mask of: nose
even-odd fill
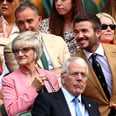
[[[82,36],[84,36],[82,32],[79,32],[75,34],[75,38],[78,40],[79,39],[84,37]]]
[[[106,30],[111,30],[110,26],[108,26]]]
[[[60,5],[61,4],[61,0],[57,0],[56,3],[56,5]]]
[[[25,23],[25,29],[28,30],[29,30],[29,24],[27,23]]]
[[[83,79],[82,75],[81,74],[80,72],[78,75],[78,79]]]
[[[81,32],[78,33],[78,38],[82,38],[83,37],[83,33]]]
[[[23,54],[23,53],[20,49],[17,54],[18,56],[22,56]]]
[[[8,1],[5,0],[3,0],[3,4],[4,4]]]

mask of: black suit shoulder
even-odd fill
[[[82,96],[82,101],[85,105],[85,107],[86,107],[88,111],[90,116],[94,116],[92,115],[96,116],[100,116],[100,113],[98,107],[98,103],[96,101],[84,96]]]
[[[63,95],[61,90],[57,91],[59,92],[49,93],[39,94],[35,100],[32,110],[32,116],[71,116],[70,112],[68,108],[68,106]]]

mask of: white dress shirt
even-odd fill
[[[63,93],[69,108],[69,110],[71,114],[71,116],[76,116],[75,109],[75,105],[73,99],[76,97],[74,96],[67,91],[64,87],[61,87],[61,89]],[[84,104],[83,104],[81,99],[81,95],[79,95],[78,98],[80,102],[79,103],[79,107],[82,114],[82,116],[89,116],[88,111],[86,109]]]
[[[100,43],[98,48],[97,49],[94,53],[96,53],[97,54],[96,59],[99,63],[101,67],[106,81],[109,92],[111,95],[112,89],[112,76],[111,69],[110,69],[108,61],[103,48],[101,43]],[[92,59],[90,58],[93,53],[87,52],[89,51],[84,50],[85,55],[86,55],[89,60],[91,65],[92,65]]]

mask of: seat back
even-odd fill
[[[32,116],[31,113],[31,111],[27,112],[25,112],[15,115],[18,116]]]

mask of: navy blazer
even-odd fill
[[[58,92],[50,93],[39,94],[35,100],[32,110],[32,116],[71,116],[71,113],[70,112],[64,96],[64,93],[63,95],[61,88]],[[98,110],[98,106],[96,102],[86,97],[82,96],[82,101],[85,105],[86,109],[87,109],[90,116],[100,116],[100,114]]]

